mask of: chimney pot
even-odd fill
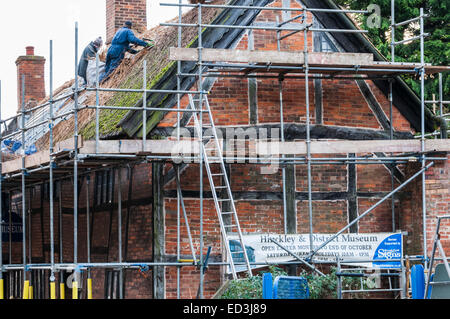
[[[27,46],[26,49],[26,55],[29,56],[34,56],[34,47],[32,46]]]

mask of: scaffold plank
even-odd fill
[[[250,70],[257,72],[261,72],[302,73],[301,69],[291,68],[305,65],[305,57],[304,52],[255,50],[239,50],[202,48],[202,61],[229,63],[238,63],[234,65],[227,66],[223,65],[217,67],[227,71],[237,70],[244,73]],[[422,67],[420,63],[406,63],[396,62],[374,61],[373,54],[369,53],[333,52],[308,52],[308,65],[312,74],[368,74],[377,75],[410,73],[415,74]],[[182,48],[170,47],[169,56],[170,60],[193,61],[198,61],[199,56],[197,48]],[[426,63],[425,68],[425,74],[433,74],[448,71],[450,70],[450,66],[433,66]],[[263,66],[270,66],[266,70]],[[245,65],[252,64],[252,66]]]
[[[207,61],[245,63],[263,63],[286,64],[305,64],[304,52],[298,51],[274,51],[252,50],[240,50],[218,49],[212,49],[204,48],[202,51],[202,60]],[[349,53],[327,52],[312,52],[308,54],[308,63],[313,64],[346,65],[356,65],[371,64],[373,61],[373,54],[365,53]],[[198,61],[198,50],[194,48],[180,48],[170,47],[170,60]]]
[[[104,140],[98,142],[98,154],[113,154],[175,156],[179,155],[194,156],[198,155],[199,146],[198,141],[188,140],[147,140],[143,150],[142,146],[143,140]],[[311,154],[334,154],[387,152],[385,153],[421,153],[421,140],[325,140],[311,141]],[[306,141],[282,142],[248,141],[246,143],[223,153],[227,156],[270,156],[307,154]],[[50,153],[47,149],[25,157],[25,168],[29,169],[49,165]],[[430,139],[425,141],[425,152],[450,152],[450,139]],[[2,174],[20,173],[22,168],[22,158],[17,158],[2,163]],[[85,141],[79,143],[79,155],[96,154],[96,141]],[[63,155],[73,150],[73,138],[55,145],[55,155]]]
[[[42,150],[30,155],[25,157],[25,164],[24,168],[28,169],[47,165],[50,161],[50,150]],[[2,174],[10,174],[16,172],[20,172],[22,168],[22,158],[21,157],[8,161],[2,162]],[[60,155],[72,151],[74,147],[74,139],[72,138],[56,143],[54,147],[54,155]],[[78,146],[79,148],[83,147],[83,141],[80,136],[78,139]]]
[[[416,153],[421,152],[421,140],[364,140],[356,141],[334,140],[328,141],[311,141],[311,154],[335,154],[358,153],[372,153],[376,152],[399,153]],[[307,154],[307,147],[305,141],[284,142],[262,142],[260,141],[256,143],[256,151],[257,155],[265,156],[272,155],[284,155]],[[425,141],[425,152],[446,152],[450,151],[450,139],[434,139]]]
[[[146,154],[175,155],[180,153],[193,154],[198,154],[198,142],[192,142],[188,140],[183,140],[178,142],[175,140],[146,140],[145,144],[145,148],[143,148],[143,140],[103,140],[98,142],[98,154]],[[80,149],[80,154],[96,154],[96,141],[85,141],[83,148]]]

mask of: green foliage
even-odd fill
[[[424,21],[424,32],[431,35],[425,38],[424,45],[424,57],[425,63],[444,66],[449,65],[450,55],[450,8],[450,0],[395,0],[395,22],[402,22],[416,17],[420,15],[420,8],[424,7],[424,13],[429,15]],[[362,28],[369,31],[368,36],[370,40],[383,55],[390,61],[391,57],[390,37],[391,11],[391,0],[335,0],[336,4],[353,9],[366,9],[369,4],[375,4],[379,6],[381,10],[381,28],[369,28],[367,24],[367,20],[370,15],[360,16],[356,17]],[[420,63],[420,41],[416,40],[402,45],[395,46],[395,62],[416,62]],[[415,36],[420,34],[419,23],[409,23],[411,24],[395,28],[395,41],[398,41]],[[438,97],[438,78],[430,76],[426,79],[425,90],[425,99],[431,100],[434,93]],[[450,91],[450,78],[447,71],[443,76],[444,99],[448,98]],[[420,82],[416,79],[405,77],[405,80],[417,94],[420,96]]]
[[[333,299],[337,298],[337,286],[338,278],[336,275],[336,268],[332,266],[330,273],[322,276],[314,272],[309,272],[303,271],[300,275],[307,279],[310,295],[310,299]],[[223,299],[262,299],[262,275],[261,273],[250,278],[232,280],[228,288],[220,298]],[[348,290],[351,289],[360,289],[360,282],[358,278],[344,277],[342,279],[342,289]],[[278,276],[285,276],[288,274],[283,270],[274,266],[270,266],[268,272],[270,272],[274,279]],[[361,297],[361,294],[356,297]]]
[[[330,273],[326,274],[323,277],[315,272],[308,273],[304,271],[300,274],[307,279],[309,290],[311,300],[312,299],[337,299],[337,288],[338,278],[336,275],[336,268],[332,266]],[[360,289],[360,282],[358,278],[352,277],[342,277],[342,290]]]
[[[249,277],[241,279],[232,280],[228,288],[220,298],[221,299],[262,299],[262,275],[261,273],[250,278]],[[283,275],[287,275],[288,274],[281,269],[273,266],[270,266],[268,272],[272,273],[273,278]]]
[[[309,289],[310,299],[330,299],[337,298],[337,277],[334,272],[329,274],[325,274],[325,276],[321,276],[314,272],[308,273],[304,272],[300,275],[307,279]]]
[[[259,274],[250,278],[248,278],[233,280],[228,288],[225,292],[219,299],[261,299],[262,295],[262,278]]]

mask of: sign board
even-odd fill
[[[401,261],[389,261],[392,260],[398,260],[402,258],[402,233],[348,233],[339,235],[318,251],[314,256],[314,260],[325,261],[336,261],[336,257],[345,260],[357,261],[350,264],[371,268],[401,268]],[[249,234],[243,235],[243,239],[250,262],[264,263],[268,262],[272,263],[296,260],[290,253],[271,241],[275,241],[280,245],[301,258],[306,258],[310,251],[310,234]],[[335,234],[312,234],[313,246],[313,250],[319,247]],[[230,244],[231,251],[237,251],[241,250],[238,238],[231,237]],[[233,259],[235,263],[244,261],[243,254],[234,254]],[[245,270],[245,266],[236,265],[236,270],[241,271]]]

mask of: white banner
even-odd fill
[[[336,258],[355,261],[361,260],[361,263],[351,263],[355,265],[376,268],[399,268],[402,264],[398,261],[393,261],[389,262],[389,260],[402,258],[402,237],[401,233],[350,233],[339,235],[326,245],[319,250],[314,256],[314,260],[336,261]],[[310,251],[310,234],[292,234],[288,235],[274,234],[251,234],[242,236],[250,262],[265,263],[288,262],[296,259],[292,254],[277,245],[277,243],[296,255],[301,258],[306,258]],[[318,248],[335,234],[312,234],[313,250]],[[231,251],[240,251],[240,243],[237,237],[230,237],[230,245]],[[243,253],[234,255],[233,260],[236,262],[244,262]],[[235,268],[239,271],[245,270],[245,267],[241,266]],[[362,262],[368,260],[375,260],[372,262]],[[273,239],[276,243],[272,242]]]

